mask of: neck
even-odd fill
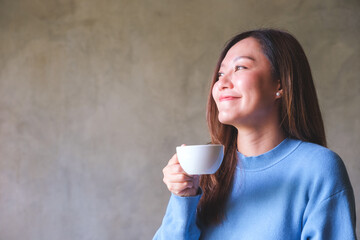
[[[246,156],[257,156],[269,151],[275,147],[282,142],[285,138],[283,132],[279,126],[275,126],[271,127],[266,127],[262,128],[256,127],[257,128],[243,127],[237,127],[237,133],[238,131],[237,140],[237,148],[239,152]]]

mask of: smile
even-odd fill
[[[239,99],[239,97],[229,96],[222,96],[220,97],[219,98],[219,102],[227,101],[231,101],[234,100]]]

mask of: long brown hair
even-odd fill
[[[198,206],[198,216],[201,223],[205,225],[219,224],[224,218],[225,207],[230,193],[233,181],[235,169],[237,164],[237,129],[233,126],[221,124],[218,119],[218,110],[212,95],[212,89],[216,81],[218,81],[218,72],[222,62],[230,48],[238,42],[246,38],[251,37],[257,39],[261,46],[264,54],[271,63],[274,79],[279,80],[283,91],[279,111],[281,122],[279,123],[286,137],[315,143],[326,146],[326,140],[323,122],[317,98],[317,96],[309,64],[305,54],[299,42],[290,34],[283,31],[272,29],[259,29],[238,34],[229,41],[221,53],[214,72],[211,87],[208,98],[207,111],[207,120],[212,143],[223,144],[225,148],[224,160],[220,168],[215,174],[209,175],[203,175],[200,180],[200,185],[203,191],[203,195]]]

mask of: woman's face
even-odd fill
[[[212,95],[216,103],[219,113],[219,121],[224,124],[232,125],[236,127],[243,126],[257,126],[262,123],[271,116],[275,116],[278,110],[275,103],[280,96],[276,96],[276,92],[280,89],[280,84],[278,80],[273,79],[271,71],[271,64],[263,53],[261,46],[255,38],[250,37],[242,40],[230,48],[222,62],[218,76],[218,80],[214,85],[212,91]]]

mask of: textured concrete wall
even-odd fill
[[[66,0],[58,1],[36,0],[0,0],[0,239],[9,240],[29,239],[33,240],[94,239],[98,240],[131,239],[150,239],[160,224],[168,200],[169,194],[162,182],[162,169],[174,152],[176,146],[182,143],[195,144],[205,142],[209,139],[205,120],[205,109],[209,80],[219,52],[226,40],[239,31],[260,27],[275,27],[287,29],[296,35],[307,52],[313,71],[325,120],[329,146],[341,155],[348,169],[354,188],[357,201],[357,213],[360,217],[360,108],[360,43],[360,2],[356,0],[323,0],[291,1],[278,0],[268,1],[205,0],[193,1],[163,0],[148,1],[144,0]]]

